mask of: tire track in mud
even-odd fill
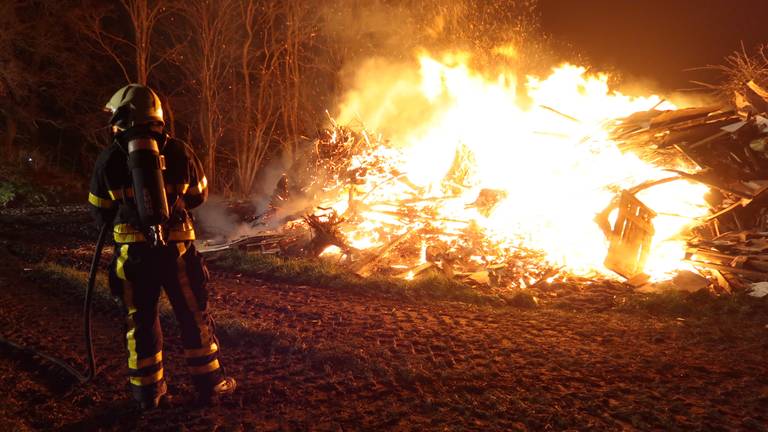
[[[164,430],[168,428],[254,430],[463,430],[658,429],[673,430],[727,428],[758,430],[768,422],[767,341],[764,324],[747,322],[737,329],[731,324],[658,317],[607,310],[602,312],[571,311],[550,307],[529,310],[483,307],[459,303],[402,301],[315,287],[267,283],[256,279],[215,272],[211,287],[211,310],[227,328],[241,321],[248,331],[231,330],[221,347],[224,366],[241,383],[237,396],[212,409],[195,409],[187,405],[189,390],[176,329],[166,327],[166,366],[177,403],[167,411],[140,416],[120,408],[126,396],[121,336],[122,319],[115,313],[103,312],[96,315],[97,355],[103,368],[93,385],[62,395],[50,389],[38,371],[21,369],[12,358],[0,355],[0,385],[13,389],[0,396],[0,413],[34,430],[49,424],[75,430],[91,427],[106,430]],[[51,288],[16,282],[25,262],[18,257],[2,258],[0,266],[0,328],[4,334],[75,360],[81,357],[80,300],[62,299]],[[81,268],[89,250],[75,241],[79,254],[67,248],[45,253]],[[55,234],[35,232],[48,241],[55,241]],[[64,237],[61,244],[72,244],[70,237]]]
[[[40,350],[49,355],[60,358],[81,371],[85,368],[81,313],[72,301],[56,295],[55,286],[42,290],[28,282],[23,276],[26,263],[9,254],[5,244],[0,244],[0,329],[1,336],[15,343]],[[74,381],[46,360],[4,347],[0,356],[0,381],[4,390],[0,396],[0,403],[4,408],[5,414],[3,418],[17,423],[18,430],[50,430],[71,414],[73,410],[87,408],[108,394],[91,387],[74,386]],[[94,344],[98,354],[110,353],[111,342],[116,335],[104,323],[103,319],[97,319],[94,324],[95,335]],[[113,365],[108,356],[99,358],[101,368],[110,369]],[[95,380],[95,384],[102,386],[110,380],[108,374],[100,374]],[[64,397],[68,400],[67,404],[59,403]]]
[[[487,418],[494,427],[543,427],[549,424],[584,427],[599,426],[613,428],[627,424],[639,427],[659,427],[764,422],[765,394],[754,395],[747,389],[766,389],[765,366],[760,360],[767,348],[763,328],[743,329],[742,340],[714,338],[708,345],[690,344],[705,327],[671,318],[655,318],[622,313],[570,313],[552,309],[528,311],[509,309],[501,310],[451,303],[424,304],[395,302],[362,295],[341,294],[320,288],[269,284],[242,277],[236,282],[221,280],[214,284],[220,309],[236,310],[272,328],[288,328],[306,343],[331,345],[360,355],[362,361],[372,368],[371,382],[384,388],[378,394],[398,406],[414,399],[423,415],[439,412],[439,418],[456,418],[457,424],[477,418]],[[246,303],[228,301],[234,296],[251,298]],[[732,398],[730,402],[716,395],[720,390]]]

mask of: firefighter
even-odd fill
[[[114,258],[109,269],[109,281],[112,294],[119,298],[127,323],[126,339],[130,389],[142,409],[154,409],[168,400],[163,364],[162,333],[158,316],[158,303],[161,287],[169,300],[180,327],[186,363],[200,402],[213,402],[221,395],[233,393],[236,386],[235,379],[224,376],[219,359],[219,348],[213,321],[207,310],[207,291],[205,286],[209,275],[201,256],[194,246],[195,232],[189,210],[201,205],[207,198],[207,182],[201,163],[189,146],[165,133],[161,103],[155,92],[143,85],[131,84],[116,91],[104,109],[110,112],[113,143],[98,156],[91,181],[89,200],[97,223],[112,225],[115,244]],[[148,211],[162,211],[165,205],[165,215],[151,228],[143,219]],[[135,183],[145,167],[148,171],[150,183]],[[135,149],[145,150],[143,157],[134,157]],[[150,200],[153,188],[160,189],[154,196],[155,204]]]

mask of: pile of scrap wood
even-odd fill
[[[711,212],[689,243],[688,258],[697,267],[712,274],[717,284],[725,290],[744,288],[755,282],[768,280],[768,249],[766,241],[768,234],[768,118],[768,90],[751,80],[737,96],[733,107],[714,106],[670,111],[654,110],[639,112],[618,120],[611,137],[623,151],[631,151],[660,167],[680,166],[681,159],[686,162],[685,169],[669,169],[671,178],[679,177],[707,185],[710,189],[707,199]]]
[[[438,210],[444,202],[458,197],[467,189],[474,165],[471,150],[458,147],[452,167],[442,181],[440,193],[428,195],[385,158],[358,157],[378,150],[381,138],[334,124],[332,128],[320,131],[310,150],[278,182],[267,211],[250,217],[254,234],[231,243],[208,247],[210,252],[233,247],[292,256],[318,256],[334,245],[350,270],[362,276],[381,274],[413,278],[436,272],[474,285],[496,287],[531,287],[550,281],[562,272],[548,263],[542,252],[528,249],[518,243],[497,244],[489,241],[481,227],[471,220],[448,220]],[[654,231],[652,220],[656,214],[635,197],[636,193],[659,184],[682,179],[707,185],[710,189],[707,200],[712,212],[693,232],[686,258],[724,290],[743,289],[768,277],[768,91],[751,81],[733,107],[715,106],[665,111],[656,109],[632,114],[613,123],[611,138],[621,150],[634,152],[646,161],[669,170],[669,178],[647,182],[622,192],[595,220],[610,241],[606,266],[638,286],[644,283],[643,265]],[[375,247],[354,248],[343,227],[359,226],[375,214],[380,227],[372,228],[379,244]],[[483,189],[468,206],[488,215],[506,196],[505,191]],[[336,198],[346,196],[346,207],[341,214],[321,204],[324,197]],[[383,186],[400,188],[398,197],[370,195]],[[619,209],[615,222],[609,222],[612,210]],[[356,186],[366,184],[364,192]]]
[[[717,277],[718,285],[728,291],[749,289],[756,283],[768,281],[768,232],[754,230],[726,233],[712,239],[705,239],[699,238],[691,240],[687,252],[687,261],[698,267],[709,269]]]
[[[474,285],[497,287],[526,287],[539,284],[556,275],[559,270],[548,265],[542,252],[529,249],[520,244],[506,245],[501,252],[498,244],[489,240],[481,227],[471,220],[451,219],[441,215],[439,209],[448,200],[461,198],[473,165],[471,152],[462,147],[458,148],[451,168],[445,176],[439,192],[428,195],[386,158],[357,157],[380,147],[380,137],[371,137],[363,130],[355,131],[334,124],[331,129],[321,131],[308,152],[278,180],[266,211],[243,218],[251,224],[247,236],[226,242],[201,244],[200,250],[210,255],[230,248],[289,256],[317,257],[333,245],[338,251],[339,260],[353,272],[362,276],[377,274],[411,279],[437,273]],[[371,215],[376,215],[378,226],[370,230],[379,244],[362,248],[355,248],[340,229],[363,225]],[[505,190],[481,189],[473,200],[463,205],[487,216],[506,196]],[[346,207],[341,214],[322,204],[325,196],[332,198],[345,197]],[[400,196],[376,195],[379,190],[397,186]],[[369,187],[362,189],[357,186],[364,182]]]

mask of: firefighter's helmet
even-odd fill
[[[158,96],[153,90],[146,86],[138,84],[130,84],[116,91],[105,106],[105,111],[111,112],[112,116],[110,120],[111,125],[123,130],[139,125],[152,124],[164,124],[161,102]]]

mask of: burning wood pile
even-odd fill
[[[265,253],[278,253],[285,256],[335,257],[361,276],[376,274],[411,279],[436,272],[472,285],[495,286],[528,286],[540,283],[558,274],[558,268],[548,265],[541,252],[519,245],[512,245],[502,254],[498,245],[485,236],[483,229],[471,220],[453,219],[441,215],[440,208],[446,201],[461,199],[471,165],[471,151],[460,147],[438,193],[430,193],[412,181],[392,164],[391,154],[381,157],[386,148],[380,137],[373,137],[363,129],[357,131],[334,124],[331,128],[320,131],[311,151],[280,179],[275,188],[268,209],[250,220],[258,233],[218,247],[209,245],[204,249],[211,252],[233,247]],[[475,200],[462,205],[466,209],[473,209],[482,214],[489,215],[498,203],[506,198],[506,191],[480,188]],[[366,225],[372,216],[378,219],[372,232],[365,232],[379,241],[372,246],[359,236],[358,227]],[[393,184],[398,192],[393,196],[376,194],[377,190],[387,187],[391,193]]]
[[[619,121],[611,136],[623,151],[633,151],[657,165],[664,166],[683,157],[688,161],[689,169],[684,171],[670,169],[670,181],[679,178],[704,184],[710,188],[706,198],[711,210],[687,241],[686,260],[704,273],[710,275],[716,286],[725,291],[746,290],[761,282],[768,281],[768,171],[768,90],[751,80],[735,98],[735,107],[721,107],[717,106],[666,111],[653,110],[636,113]]]
[[[766,209],[768,178],[768,91],[752,81],[734,108],[714,107],[678,109],[656,97],[634,99],[609,91],[605,76],[587,76],[584,68],[562,65],[547,79],[529,77],[526,86],[529,100],[523,108],[505,79],[487,80],[462,65],[445,64],[428,57],[421,59],[422,94],[409,95],[435,111],[427,123],[414,126],[418,133],[397,136],[408,143],[391,143],[361,127],[346,127],[335,123],[319,133],[308,152],[279,180],[266,211],[251,218],[253,234],[217,248],[233,246],[289,256],[310,256],[336,260],[361,276],[380,274],[410,279],[437,273],[477,286],[506,289],[538,287],[588,278],[616,278],[617,273],[635,287],[673,276],[679,271],[696,272],[707,285],[728,291],[747,288],[768,274],[768,216]],[[478,104],[489,107],[479,113]]]

